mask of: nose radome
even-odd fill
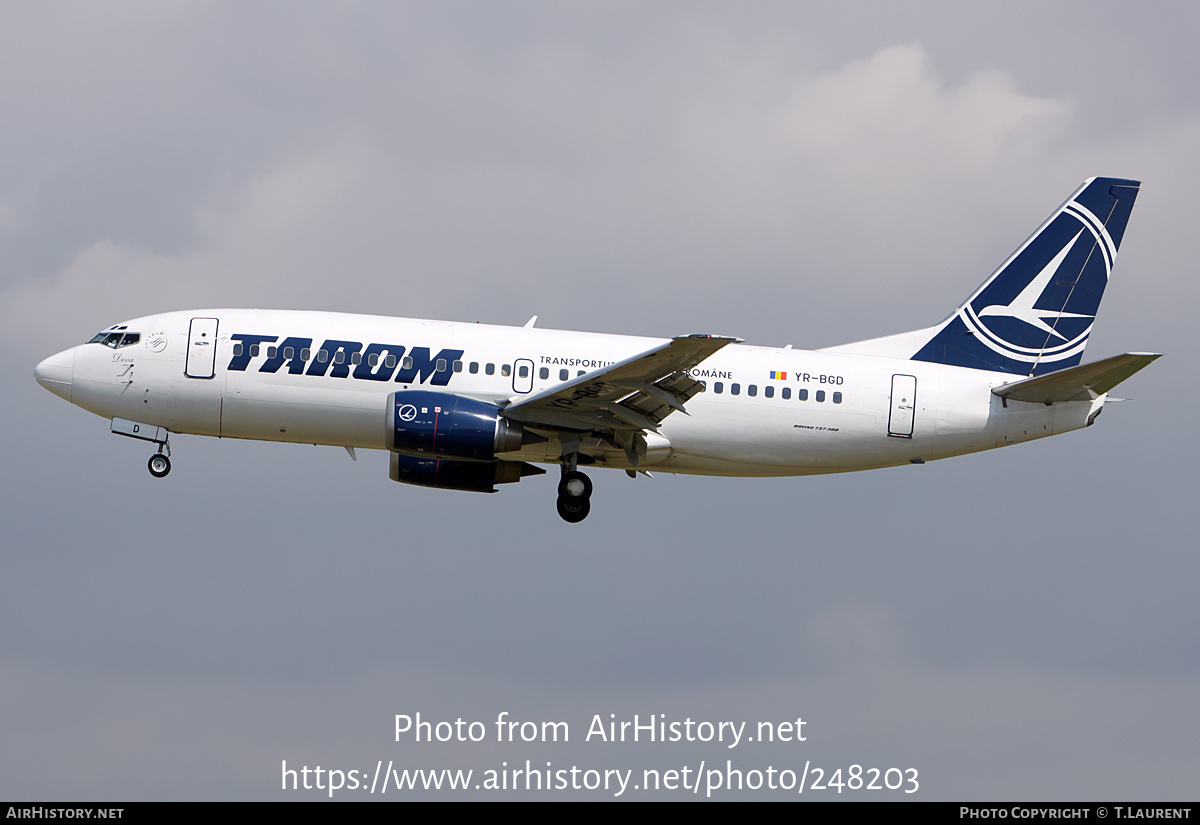
[[[75,355],[74,349],[70,349],[49,357],[38,364],[35,369],[35,379],[46,389],[68,401],[72,401],[72,386]]]

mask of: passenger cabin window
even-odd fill
[[[524,378],[529,377],[529,369],[526,365],[519,366],[519,377]]]
[[[486,375],[493,375],[495,372],[495,365],[492,363],[487,363],[485,369]]]
[[[724,390],[724,386],[723,382],[714,382],[714,392],[717,394],[722,394]]]
[[[440,372],[445,372],[447,368],[448,364],[446,359],[438,358],[435,364],[435,371]]]
[[[841,392],[834,392],[832,396],[832,400],[834,404],[842,404],[843,396]]]
[[[739,383],[732,383],[730,386],[730,391],[732,395],[739,395],[741,388]]]
[[[402,361],[402,368],[406,370],[412,368],[413,364],[413,359],[409,356],[405,356]],[[389,368],[394,366],[395,362],[395,357],[389,355],[388,358],[389,363],[387,365]]]
[[[306,362],[310,359],[311,354],[311,350],[308,348],[302,348],[300,352],[300,360]]]
[[[764,396],[771,399],[774,395],[774,386],[769,385],[764,388]]]
[[[790,399],[791,395],[791,388],[785,386],[781,391],[781,395],[782,399],[786,400]]]
[[[752,384],[748,386],[747,390],[747,394],[752,397],[757,396],[757,386]]]
[[[801,401],[807,401],[809,393],[807,389],[799,389],[797,392],[797,399]]]
[[[506,377],[511,375],[511,368],[509,364],[505,364],[501,366],[501,375]]]
[[[477,374],[479,370],[479,362],[471,362],[469,366],[469,372],[472,374]]]
[[[819,389],[816,393],[815,398],[817,402],[825,402],[825,391]]]
[[[290,360],[294,358],[295,353],[294,348],[290,347],[285,347],[283,353],[285,359]]]
[[[457,360],[453,362],[452,368],[455,373],[460,373],[463,371],[464,365],[461,360]]]
[[[539,371],[539,378],[544,380],[549,378],[549,371],[547,367],[542,367]]]
[[[320,363],[327,363],[329,355],[327,350],[323,349],[319,349],[317,353],[317,361]]]
[[[568,380],[569,376],[569,370],[565,369],[561,369],[559,373],[559,380],[564,381]]]
[[[396,356],[392,354],[388,354],[385,358],[385,368],[391,369],[395,368],[396,364]]]

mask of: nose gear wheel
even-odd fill
[[[170,472],[171,466],[169,458],[163,454],[159,453],[152,456],[148,462],[148,467],[150,474],[156,478],[160,478],[164,477]]]

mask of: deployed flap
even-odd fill
[[[674,410],[684,411],[684,404],[700,391],[703,383],[685,374],[723,347],[742,339],[706,335],[679,336],[662,345],[602,369],[591,372],[533,395],[520,397],[502,411],[504,417],[548,428],[587,431],[614,429],[655,430],[660,422]]]
[[[1092,400],[1108,392],[1122,382],[1161,356],[1161,354],[1141,353],[1127,353],[1099,361],[1066,369],[1045,375],[1005,384],[991,390],[995,395],[1012,400],[1046,403]]]

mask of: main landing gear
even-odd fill
[[[586,474],[577,471],[563,472],[558,491],[557,508],[560,516],[569,523],[577,523],[585,519],[590,512],[590,498],[592,491],[592,483]]]
[[[585,519],[590,512],[590,497],[594,488],[590,479],[586,474],[577,471],[578,454],[572,453],[563,457],[561,480],[558,487],[557,509],[560,516],[569,523],[578,523]]]

